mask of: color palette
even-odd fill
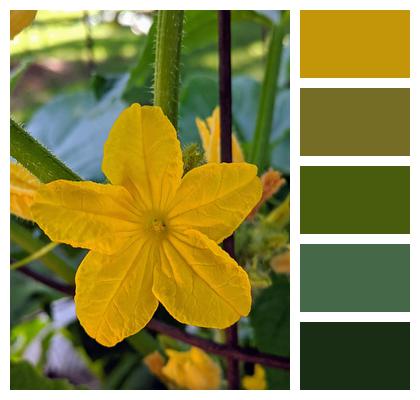
[[[308,156],[408,156],[410,152],[410,90],[406,88],[334,88],[330,89],[314,88],[301,89],[300,97],[301,101],[300,127],[301,131],[301,155]]]
[[[365,321],[372,312],[389,319],[389,313],[401,313],[400,320],[410,320],[410,171],[407,160],[410,155],[410,83],[404,84],[404,88],[387,87],[386,80],[364,80],[359,86],[353,78],[410,78],[410,10],[305,10],[300,13],[300,78],[314,78],[308,87],[300,90],[300,234],[308,235],[300,246],[300,312],[327,313],[311,315],[312,322],[301,322],[300,335],[300,389],[351,390],[404,390],[410,388],[410,322],[326,322],[320,321],[330,315],[333,321],[344,321],[351,311],[356,321],[358,313]],[[400,244],[392,244],[385,235],[397,235]],[[343,78],[328,81],[328,88],[322,87],[325,81],[315,78]],[[345,243],[330,243],[342,237]],[[350,240],[347,236],[324,236],[323,235],[353,235]]]
[[[300,172],[300,182],[301,204],[300,218],[301,222],[301,233],[306,234],[406,234],[410,232],[410,192],[409,188],[410,178],[409,167],[398,166],[302,166]]]
[[[301,25],[300,30],[301,50],[300,54],[301,72],[301,78],[354,78],[358,77],[367,78],[404,78],[410,76],[410,12],[403,10],[306,10],[301,12]]]
[[[314,323],[301,323],[300,331],[301,351],[300,359],[301,377],[301,389],[308,390],[349,390],[354,389],[375,390],[408,390],[410,386],[409,376],[410,368],[410,347],[409,343],[410,329],[409,323],[389,322],[366,323],[353,322]]]
[[[410,245],[402,244],[302,244],[300,250],[300,281],[301,311],[307,312],[410,312]]]

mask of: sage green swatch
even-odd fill
[[[300,122],[301,140],[301,155],[306,156],[410,156],[410,88],[306,88],[301,90],[300,97],[301,118]]]
[[[408,244],[303,244],[300,248],[300,307],[302,312],[410,312],[410,248]]]
[[[300,170],[300,226],[302,234],[410,234],[410,169],[406,166],[302,166]]]
[[[406,390],[410,389],[410,324],[406,322],[303,322],[300,326],[300,387],[304,390]]]

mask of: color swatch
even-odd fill
[[[301,343],[300,362],[301,374],[300,379],[301,389],[308,390],[408,390],[410,386],[410,324],[403,322],[379,322],[375,323],[353,322],[325,322],[309,323],[305,322],[300,325],[300,337]]]
[[[300,99],[301,109],[300,119],[301,145],[301,155],[306,156],[408,156],[410,152],[410,90],[406,88],[335,88],[329,89],[313,88],[308,89],[301,89]]]
[[[410,12],[403,10],[303,10],[300,16],[300,61],[302,78],[335,78],[339,77],[348,78],[364,77],[379,78],[405,78],[410,76]]]
[[[410,312],[410,245],[401,244],[302,244],[300,250],[300,279],[301,311],[307,312]]]
[[[410,192],[409,188],[410,178],[409,167],[401,166],[302,166],[300,172],[300,192],[301,198],[300,221],[302,234],[408,234],[410,230]]]

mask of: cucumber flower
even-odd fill
[[[105,144],[102,169],[111,184],[59,180],[40,186],[31,209],[34,219],[51,240],[90,250],[77,270],[75,304],[79,321],[89,335],[105,346],[112,346],[143,328],[152,317],[160,302],[174,318],[182,323],[211,328],[226,328],[249,313],[251,304],[250,284],[246,272],[224,251],[217,245],[234,232],[261,197],[261,184],[255,166],[247,163],[222,164],[207,164],[193,169],[183,176],[182,152],[175,129],[159,107],[133,105],[121,113],[112,128]]]
[[[196,123],[201,139],[205,154],[206,159],[208,163],[220,163],[220,144],[221,140],[220,125],[220,108],[216,107],[210,117],[206,118],[206,121],[201,120],[200,118],[196,118]],[[244,157],[239,143],[234,133],[232,136],[232,158],[233,162],[244,162]]]
[[[180,389],[205,390],[220,389],[222,381],[222,375],[220,366],[208,355],[202,350],[193,346],[189,351],[178,351],[170,349],[165,350],[168,359],[165,364],[165,360],[160,353],[156,351],[147,355],[143,360],[152,374],[159,378],[169,389]]]

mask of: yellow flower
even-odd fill
[[[34,19],[36,15],[37,11],[31,10],[10,10],[10,39],[12,39],[25,28],[31,24]]]
[[[35,194],[42,183],[26,169],[21,164],[11,163],[10,166],[10,212],[17,216],[27,220],[32,220],[32,214],[30,208],[33,202]]]
[[[36,222],[54,242],[61,242],[91,250],[78,268],[76,276],[76,312],[80,322],[89,335],[105,346],[111,346],[142,329],[150,320],[160,302],[176,320],[186,324],[224,329],[249,313],[251,302],[249,279],[245,271],[217,245],[237,228],[260,198],[261,186],[255,166],[247,163],[223,164],[208,164],[195,168],[182,177],[183,171],[181,148],[175,130],[160,108],[134,104],[121,113],[112,128],[104,147],[103,172],[112,184],[104,184],[58,180],[42,186],[38,192],[32,210]]]
[[[166,352],[169,358],[167,364],[163,367],[162,372],[165,377],[178,388],[197,390],[204,390],[219,389],[221,382],[221,371],[219,365],[208,356],[205,352],[198,348],[192,347],[189,351],[183,352],[167,349]]]
[[[208,163],[220,163],[220,142],[221,138],[220,131],[220,108],[216,107],[213,112],[211,117],[206,118],[206,122],[196,117],[196,124],[199,131],[205,153],[206,159]],[[243,154],[239,143],[234,133],[232,136],[232,154],[233,162],[243,162],[244,160]]]
[[[244,389],[251,390],[265,390],[267,387],[264,368],[259,364],[255,365],[254,373],[253,375],[247,376],[247,375],[242,378],[242,384],[244,388]]]

